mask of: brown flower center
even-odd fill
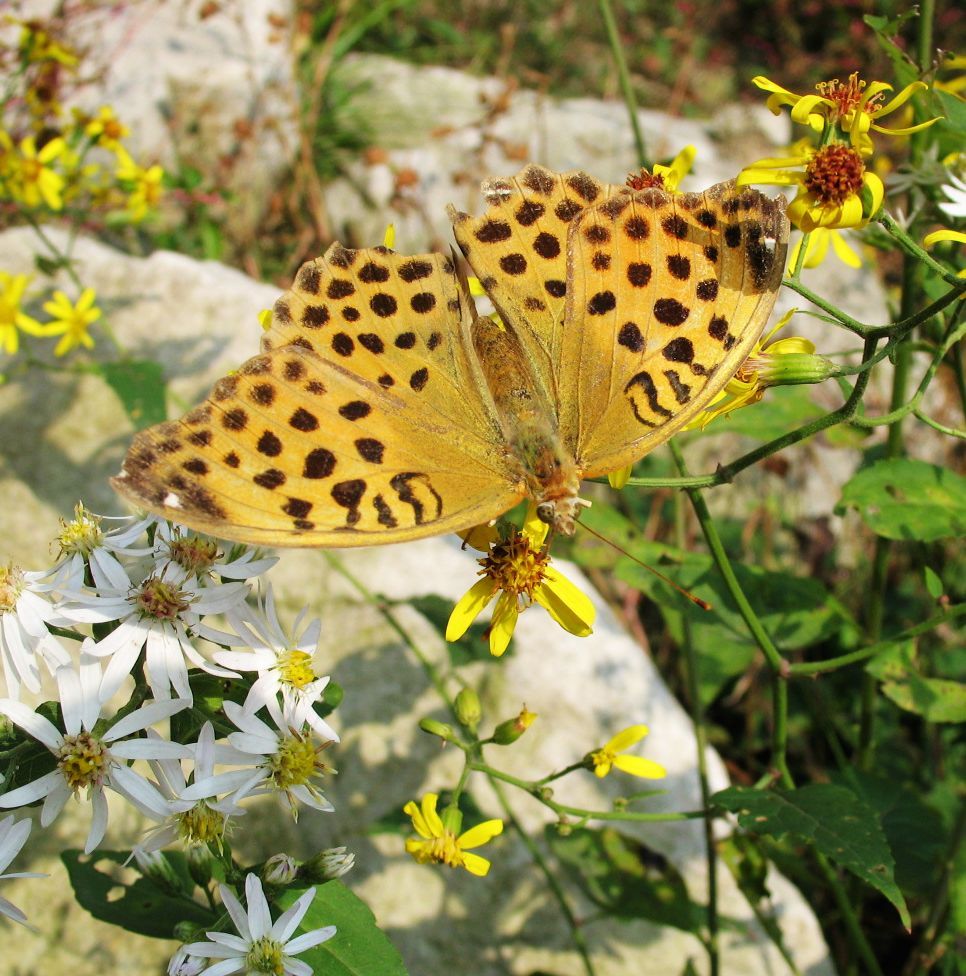
[[[626,185],[634,190],[640,190],[648,188],[664,188],[664,177],[660,174],[652,174],[646,168],[641,168],[639,173],[629,175],[626,181]]]
[[[179,614],[188,609],[190,602],[185,593],[179,587],[151,576],[142,585],[136,601],[138,609],[144,617],[151,617],[161,620],[174,620]]]
[[[806,167],[804,183],[806,190],[810,193],[822,204],[840,204],[861,190],[865,171],[864,164],[859,153],[850,147],[840,144],[831,144],[818,150]]]
[[[493,546],[488,556],[479,561],[484,573],[494,580],[498,587],[503,590],[525,596],[527,601],[532,602],[536,590],[543,581],[549,555],[533,548],[526,536],[516,532],[511,539]]]

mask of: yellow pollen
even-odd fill
[[[182,590],[178,587],[151,576],[143,583],[136,602],[142,616],[169,620],[176,619],[178,615],[187,609],[190,604]]]
[[[24,587],[24,572],[18,567],[10,564],[5,567],[0,567],[0,615],[14,610]]]
[[[850,147],[840,144],[831,144],[816,151],[806,168],[804,182],[805,187],[821,204],[840,204],[853,195],[861,191],[865,167],[860,154]]]
[[[61,556],[76,554],[86,556],[103,544],[104,537],[100,525],[101,519],[86,510],[82,504],[78,504],[75,509],[75,519],[69,522],[61,519],[61,530],[57,538]]]
[[[89,733],[85,732],[74,736],[66,736],[59,750],[58,766],[70,788],[74,791],[100,784],[108,757],[107,749],[101,741]]]
[[[247,973],[263,973],[272,976],[285,976],[283,945],[268,936],[264,936],[253,942],[245,958]]]
[[[480,575],[489,575],[501,590],[524,596],[527,600],[532,602],[536,590],[543,581],[549,557],[546,553],[533,549],[528,539],[520,533],[516,533],[510,540],[494,545],[488,556],[478,561],[483,568]]]
[[[278,790],[287,790],[290,786],[308,784],[317,768],[315,748],[310,740],[294,737],[285,740],[277,751],[270,759],[269,764],[272,771],[272,781]]]
[[[312,668],[312,655],[297,649],[289,649],[278,656],[277,668],[282,682],[295,688],[302,689],[314,681],[317,677]]]
[[[177,824],[179,838],[186,844],[207,844],[211,842],[219,843],[224,835],[225,823],[226,819],[224,814],[209,807],[206,801],[202,800],[198,802],[190,809],[178,815]]]
[[[169,554],[172,560],[190,573],[201,574],[207,571],[215,561],[218,555],[217,544],[211,540],[207,540],[195,535],[183,538],[179,537],[172,539],[168,547]]]

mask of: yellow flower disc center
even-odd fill
[[[146,579],[137,597],[137,606],[143,616],[163,620],[177,619],[178,615],[187,609],[190,604],[182,590],[176,586],[153,577]]]
[[[178,835],[185,844],[207,844],[211,842],[220,843],[224,833],[226,819],[224,814],[209,807],[205,800],[197,802],[192,808],[178,815],[177,820]]]
[[[549,556],[533,548],[528,540],[524,535],[517,533],[508,541],[494,545],[488,556],[479,561],[484,573],[492,579],[501,590],[525,595],[528,600],[532,601],[535,591],[543,581]]]
[[[282,682],[298,689],[304,688],[316,679],[316,675],[311,666],[312,654],[295,649],[291,649],[279,654],[277,668]]]
[[[285,790],[294,785],[299,785],[308,783],[316,769],[316,752],[311,740],[298,738],[287,738],[270,760],[273,784],[280,790]]]
[[[285,976],[283,945],[267,936],[263,937],[253,942],[245,958],[247,972],[270,974],[270,976]]]
[[[168,548],[170,557],[173,561],[192,574],[201,574],[208,570],[217,558],[218,552],[216,543],[211,540],[205,540],[198,536],[191,536],[184,538],[176,538],[171,541]]]
[[[59,751],[58,767],[61,771],[67,783],[73,791],[100,784],[109,755],[107,749],[101,741],[86,731],[77,735],[65,736]]]
[[[11,564],[5,567],[0,567],[0,615],[14,610],[24,586],[24,576],[22,570]]]
[[[86,511],[80,504],[76,510],[76,515],[74,520],[70,522],[61,521],[61,530],[57,538],[61,555],[79,554],[85,556],[89,555],[94,549],[102,545],[104,536],[100,526],[100,518]]]
[[[818,150],[807,165],[804,181],[805,188],[822,204],[840,204],[861,190],[865,171],[865,167],[860,155],[855,149],[841,144],[832,144]]]

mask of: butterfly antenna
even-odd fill
[[[623,548],[584,523],[578,523],[582,529],[587,531],[663,581],[700,608],[704,610],[712,610],[712,604],[696,596],[653,567],[646,564]]]

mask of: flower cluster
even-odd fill
[[[72,797],[90,805],[91,823],[84,849],[89,853],[102,843],[108,824],[107,790],[121,796],[154,824],[134,853],[146,863],[162,848],[176,842],[188,852],[222,851],[225,836],[251,796],[275,794],[296,814],[301,807],[330,812],[333,808],[323,791],[325,778],[334,771],[320,757],[339,738],[326,719],[329,678],[316,670],[320,623],[300,616],[291,635],[282,625],[271,587],[265,584],[258,602],[251,601],[254,580],[277,561],[247,547],[230,547],[151,518],[103,519],[78,504],[73,520],[63,522],[57,541],[60,551],[53,567],[41,573],[10,565],[0,567],[0,659],[3,665],[0,714],[9,724],[3,747],[11,774],[0,786],[0,808],[15,811],[42,801],[40,826],[49,827]],[[0,859],[10,860],[25,838],[24,820],[0,823]],[[30,704],[41,693],[45,672],[56,686],[58,709]],[[351,866],[351,855],[331,867],[331,878]],[[23,921],[15,908],[0,900],[0,911]]]

